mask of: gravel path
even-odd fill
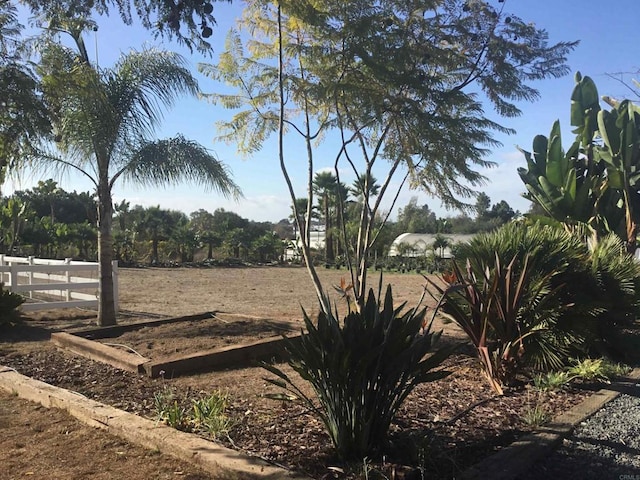
[[[607,404],[595,414],[576,427],[572,436],[564,441],[561,447],[548,457],[532,467],[526,475],[520,476],[518,480],[566,479],[595,480],[640,480],[640,383],[621,385],[622,394]]]

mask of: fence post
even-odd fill
[[[68,303],[71,299],[71,273],[69,269],[68,268],[65,272],[66,281],[67,285],[66,294],[65,298]],[[65,258],[64,264],[68,266],[69,265],[71,264],[71,258]]]
[[[10,291],[14,291],[16,286],[19,284],[19,265],[15,263],[11,262],[10,264],[9,285],[9,289]]]
[[[0,254],[0,266],[5,266],[5,256],[4,254]],[[2,272],[0,274],[0,282],[4,284],[5,282],[5,278],[4,280],[5,274],[6,273]]]
[[[33,281],[33,271],[28,271],[27,274],[28,281],[28,285],[32,285]],[[27,264],[31,266],[35,264],[33,256],[28,256],[27,259]],[[29,290],[29,298],[33,299],[33,290]]]

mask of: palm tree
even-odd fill
[[[75,169],[90,179],[96,188],[98,201],[98,252],[100,268],[100,296],[98,318],[98,325],[114,325],[116,321],[112,275],[113,244],[112,233],[112,218],[113,212],[112,189],[120,178],[146,185],[174,184],[185,179],[216,190],[226,196],[240,197],[240,191],[225,166],[202,146],[181,136],[161,141],[151,141],[152,135],[162,119],[163,107],[170,107],[181,94],[198,94],[197,82],[185,66],[185,60],[177,54],[153,49],[146,49],[122,55],[114,67],[100,70],[90,62],[82,38],[82,30],[88,24],[72,19],[55,28],[71,35],[77,47],[77,52],[51,39],[44,46],[40,68],[45,97],[53,114],[53,124],[58,149],[62,156],[50,155],[44,160],[59,167]]]
[[[364,197],[365,190],[369,192],[366,198],[376,197],[380,191],[380,186],[377,181],[377,179],[370,174],[362,173],[358,177],[353,183],[350,189],[351,194],[361,201]]]
[[[220,233],[215,230],[215,218],[211,213],[203,209],[200,209],[190,214],[190,223],[191,227],[195,232],[200,243],[207,246],[207,260],[211,260],[213,257],[213,250],[215,246],[219,246],[221,242]]]
[[[48,139],[51,132],[51,126],[46,106],[41,97],[36,76],[28,60],[28,42],[22,40],[22,26],[18,21],[18,12],[13,2],[0,2],[0,90],[2,94],[0,113],[0,186],[8,168],[13,165],[20,164],[28,154],[32,153],[39,139]]]
[[[322,209],[325,226],[325,260],[328,264],[333,263],[335,256],[333,246],[333,239],[332,232],[333,224],[331,216],[330,205],[337,193],[337,188],[338,182],[336,176],[329,172],[317,172],[313,181],[313,187],[320,198],[320,205]]]

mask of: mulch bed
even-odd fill
[[[289,468],[302,471],[315,478],[361,478],[363,465],[344,465],[333,455],[330,441],[320,421],[299,404],[267,399],[264,394],[277,392],[276,388],[262,380],[270,374],[261,368],[247,368],[206,373],[171,379],[153,379],[120,370],[57,350],[43,340],[43,333],[25,332],[32,337],[31,349],[4,344],[0,356],[0,363],[14,368],[24,375],[83,394],[88,397],[143,416],[154,418],[154,393],[167,388],[186,401],[216,389],[228,391],[231,403],[227,414],[233,418],[233,426],[224,444]],[[474,359],[461,352],[450,358],[444,366],[453,373],[443,380],[418,386],[406,401],[392,427],[388,449],[379,457],[368,460],[369,478],[452,478],[468,467],[490,454],[506,446],[534,428],[523,420],[526,413],[537,405],[542,405],[550,417],[577,405],[590,391],[572,388],[553,393],[541,392],[523,387],[513,389],[506,395],[497,398],[488,388]]]

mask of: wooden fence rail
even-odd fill
[[[25,296],[28,300],[20,307],[24,311],[76,307],[97,308],[99,295],[99,276],[98,263],[74,261],[70,259],[60,260],[42,259],[31,257],[13,257],[0,254],[0,280],[8,290]],[[114,260],[113,267],[114,296],[117,312],[118,308],[118,263]]]

